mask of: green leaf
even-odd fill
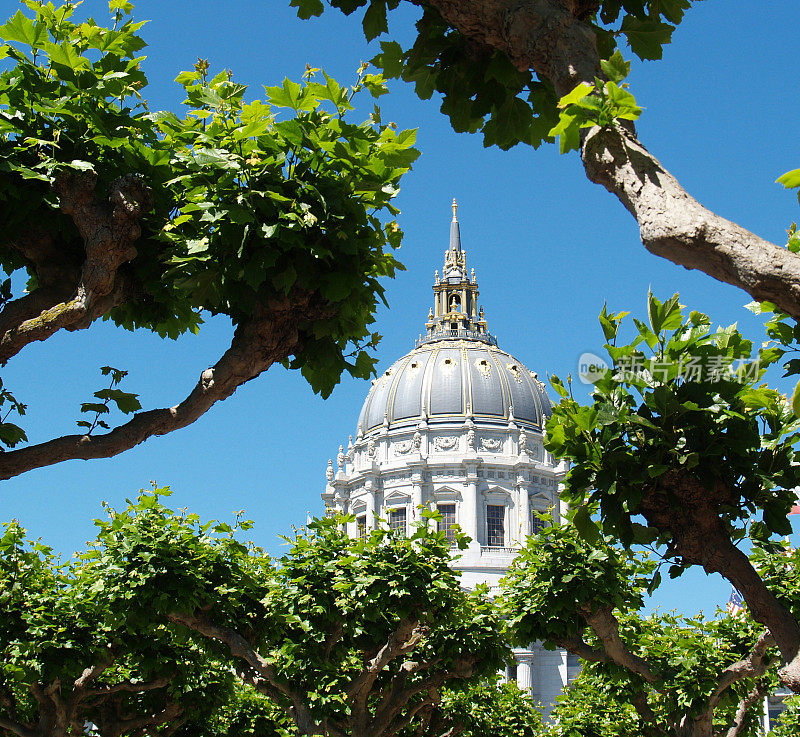
[[[784,188],[791,189],[800,187],[800,168],[794,170],[788,171],[777,179],[775,183],[783,184]]]
[[[94,393],[94,396],[101,399],[114,401],[120,411],[126,414],[133,413],[142,408],[138,398],[138,394],[125,392],[119,389],[103,389]]]
[[[109,8],[112,12],[118,10],[126,14],[130,14],[134,10],[134,5],[128,0],[109,0]]]
[[[98,403],[90,403],[82,403],[80,411],[83,412],[92,412],[100,414],[111,412],[106,404]]]
[[[563,109],[578,102],[591,93],[594,89],[589,83],[580,83],[568,93],[561,98],[558,103],[558,107]]]
[[[600,531],[597,525],[591,518],[588,507],[582,506],[576,510],[572,521],[582,538],[591,544],[596,543],[600,536]]]
[[[18,10],[4,25],[0,26],[0,39],[6,41],[14,41],[26,44],[32,47],[38,47],[43,38],[47,38],[47,30],[45,24],[41,23],[36,23]]]
[[[324,7],[321,0],[291,0],[290,7],[294,7],[298,8],[297,14],[300,19],[308,19],[315,16],[319,16],[323,13]]]
[[[399,78],[403,70],[403,61],[404,55],[403,50],[399,43],[395,41],[381,41],[381,53],[375,56],[371,61],[374,66],[380,69],[385,77],[390,79]]]
[[[20,427],[12,423],[0,422],[0,442],[10,447],[13,447],[19,443],[24,441],[27,442],[27,435]]]
[[[794,389],[791,402],[792,408],[796,416],[800,418],[800,382],[799,380]]]
[[[609,59],[601,60],[601,68],[608,79],[614,83],[618,84],[628,76],[630,72],[631,64],[623,59],[621,52],[617,49]]]
[[[663,46],[671,41],[671,36],[675,27],[651,17],[641,19],[629,14],[623,18],[620,30],[623,35],[625,35],[632,50],[641,60],[654,60],[662,58]]]
[[[279,107],[288,107],[297,110],[299,107],[302,90],[301,85],[285,77],[281,87],[275,86],[265,88],[269,100],[272,105]]]
[[[362,24],[365,36],[368,42],[388,31],[386,0],[371,0],[363,19]]]

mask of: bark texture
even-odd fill
[[[50,237],[33,228],[25,238],[11,244],[35,267],[40,286],[31,293],[6,304],[0,313],[0,365],[5,363],[31,342],[45,340],[60,329],[81,330],[128,297],[134,286],[119,268],[137,256],[135,244],[141,233],[139,221],[152,207],[151,191],[137,175],[127,175],[115,180],[105,201],[96,191],[97,174],[90,171],[61,175],[54,184],[62,211],[71,218],[82,240],[83,253],[57,249]]]
[[[646,490],[639,510],[647,520],[649,525],[669,534],[672,540],[673,552],[688,564],[699,565],[708,573],[719,573],[732,583],[741,593],[754,619],[767,627],[781,653],[782,665],[779,675],[782,683],[796,693],[800,693],[800,625],[790,612],[766,586],[746,555],[733,544],[719,514],[720,506],[735,504],[738,493],[720,483],[711,488],[700,483],[690,472],[670,471],[660,477],[657,484]]]
[[[722,733],[715,736],[713,726],[714,712],[727,691],[735,684],[746,679],[755,680],[754,692],[764,681],[763,676],[774,663],[768,655],[768,649],[776,644],[770,631],[765,631],[759,638],[751,652],[742,660],[732,663],[721,671],[713,691],[703,703],[694,705],[692,713],[680,712],[673,715],[670,726],[665,730],[661,727],[657,716],[648,703],[648,693],[644,690],[631,700],[643,723],[648,726],[648,737],[723,737]],[[638,676],[648,685],[647,690],[666,692],[664,682],[669,675],[660,672],[642,657],[632,652],[621,635],[619,622],[609,607],[594,608],[589,601],[579,609],[582,619],[600,641],[602,649],[591,649],[580,636],[561,640],[556,644],[590,662],[613,662],[629,672]],[[753,706],[755,697],[748,696],[740,702],[737,719],[744,725],[749,708]],[[724,737],[737,737],[739,732],[725,730]]]

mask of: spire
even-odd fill
[[[453,219],[452,219],[450,231],[450,242],[449,249],[450,251],[461,252],[460,226],[457,217],[457,212],[458,206],[455,197],[452,202]]]
[[[466,261],[466,252],[461,248],[460,227],[457,216],[458,203],[453,198],[452,205],[453,218],[451,222],[449,247],[445,252],[444,264],[441,280],[436,270],[433,289],[434,293],[434,307],[430,310],[426,324],[426,333],[417,341],[417,345],[440,340],[475,340],[496,345],[496,340],[488,332],[482,309],[479,315],[477,303],[478,287],[474,269],[468,271]]]

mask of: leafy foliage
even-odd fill
[[[573,525],[551,526],[530,539],[503,581],[504,608],[510,628],[519,644],[542,640],[546,648],[563,647],[587,659],[575,683],[558,701],[554,715],[561,735],[582,735],[695,734],[678,728],[683,723],[704,718],[710,710],[713,722],[720,729],[728,724],[757,679],[752,674],[719,687],[724,670],[749,656],[755,647],[762,628],[745,616],[687,617],[669,613],[642,614],[645,594],[649,590],[656,565],[651,560],[618,547],[610,537],[600,535],[589,544]],[[776,682],[774,668],[764,676]],[[748,710],[757,715],[758,702]]]
[[[560,111],[558,124],[549,132],[550,136],[559,138],[560,153],[565,153],[580,148],[580,129],[595,126],[608,127],[618,120],[636,120],[643,111],[637,105],[634,97],[627,89],[627,83],[620,84],[630,71],[630,63],[624,61],[618,49],[609,59],[602,62],[602,68],[609,79],[606,82],[596,77],[594,87],[584,83],[578,85],[569,93],[559,100],[558,105]]]
[[[97,562],[94,552],[79,555],[63,565],[45,544],[25,539],[25,532],[16,521],[5,525],[0,545],[0,718],[32,730],[35,723],[41,731],[34,734],[80,734],[87,720],[98,725],[103,733],[112,733],[133,714],[147,726],[147,716],[172,709],[175,718],[188,708],[201,719],[223,699],[230,684],[230,674],[211,661],[196,645],[177,635],[165,623],[150,619],[128,619],[126,605],[133,592],[122,582],[112,580]],[[121,582],[123,591],[113,587]]]
[[[176,514],[162,506],[157,493],[141,495],[137,503],[99,523],[97,565],[109,573],[133,623],[171,619],[188,624],[194,640],[210,650],[216,658],[237,660],[226,647],[200,636],[204,626],[192,624],[198,620],[231,633],[241,633],[255,652],[269,664],[269,682],[260,681],[265,693],[283,709],[301,704],[312,724],[346,725],[356,711],[353,690],[381,649],[402,641],[401,632],[413,643],[388,660],[370,688],[366,709],[380,717],[382,694],[392,693],[403,711],[432,697],[427,693],[450,680],[472,680],[494,673],[508,653],[497,614],[483,590],[468,593],[460,588],[457,575],[450,567],[450,547],[444,533],[428,531],[423,523],[408,540],[385,530],[374,530],[366,540],[348,538],[336,517],[315,521],[290,540],[291,550],[275,565],[260,549],[237,542],[235,532],[249,524],[200,523],[196,515]],[[396,728],[397,716],[375,727],[377,735]]]
[[[542,737],[545,729],[540,711],[527,693],[523,692],[513,683],[500,684],[488,682],[461,689],[451,689],[444,692],[439,710],[442,716],[441,722],[444,726],[453,725],[463,737]],[[427,734],[437,733],[430,730]]]
[[[663,303],[651,294],[648,299],[648,323],[634,319],[636,334],[631,343],[616,345],[623,314],[601,313],[600,318],[612,367],[597,372],[590,406],[579,405],[556,376],[551,383],[562,398],[547,426],[546,449],[573,464],[565,479],[564,498],[577,510],[575,522],[589,536],[595,524],[587,513],[598,511],[604,529],[628,544],[670,540],[670,530],[640,524],[634,518],[645,510],[655,488],[664,489],[670,505],[670,479],[692,478],[703,486],[727,490],[714,508],[735,539],[744,535],[749,518],[758,513],[762,518],[749,527],[750,534],[762,540],[773,533],[786,534],[792,532],[786,517],[794,498],[793,488],[799,483],[796,448],[800,423],[781,394],[759,383],[767,367],[781,357],[783,351],[772,343],[756,350],[734,325],[712,330],[708,316],[692,311],[686,319],[676,295]]]
[[[558,99],[550,80],[537,77],[533,70],[520,70],[504,52],[468,40],[427,3],[419,3],[424,11],[416,26],[417,35],[413,44],[405,49],[395,40],[381,41],[381,52],[373,60],[387,78],[400,78],[414,85],[420,99],[429,99],[435,91],[442,95],[441,112],[448,116],[454,130],[460,132],[482,132],[485,147],[495,145],[505,150],[519,143],[526,143],[536,148],[544,141],[551,141],[561,132],[552,132],[559,122]],[[670,42],[672,34],[690,5],[690,0],[607,0],[600,3],[582,5],[579,18],[594,33],[601,58],[607,62],[614,58],[619,38],[624,38],[633,53],[642,59],[661,59],[663,46]],[[327,4],[349,15],[361,8],[367,8],[362,20],[365,37],[370,40],[389,33],[388,12],[398,7],[398,0],[329,0]],[[628,114],[637,109],[628,92],[615,88],[605,92],[591,110],[594,115],[599,108],[619,105]],[[297,8],[299,17],[304,18],[321,15],[325,7],[322,0],[291,0],[290,5]],[[618,83],[603,64],[603,71],[615,87]],[[567,140],[571,149],[574,135],[571,126]]]
[[[317,70],[309,70],[299,84],[290,80],[266,89],[267,101],[246,100],[247,89],[225,72],[210,76],[206,60],[176,78],[186,93],[187,114],[149,111],[144,95],[147,80],[141,68],[145,43],[138,33],[145,22],[131,19],[132,3],[110,2],[111,27],[75,17],[77,4],[29,1],[0,27],[0,166],[4,182],[0,195],[3,234],[0,238],[0,268],[16,279],[3,281],[2,300],[10,305],[12,284],[23,286],[36,298],[57,294],[65,301],[37,318],[44,327],[70,307],[69,296],[92,257],[58,193],[89,175],[101,201],[121,181],[133,177],[150,191],[152,206],[139,223],[141,234],[116,280],[125,290],[101,315],[128,329],[145,328],[170,337],[199,329],[203,311],[229,316],[236,326],[278,301],[312,294],[321,316],[300,323],[300,347],[290,359],[317,392],[328,395],[344,370],[362,379],[372,374],[377,334],[370,331],[374,311],[384,292],[380,280],[402,268],[391,253],[402,237],[391,200],[418,153],[413,147],[415,134],[380,121],[379,111],[362,124],[350,121],[355,96],[385,94],[383,78],[362,68],[354,85],[346,88],[322,72],[324,81],[316,81]],[[4,423],[2,439],[9,446],[25,439],[24,431]],[[104,397],[133,411],[133,404],[111,387]]]
[[[101,369],[102,376],[110,376],[110,387],[94,392],[94,397],[104,401],[81,403],[81,413],[94,413],[93,421],[83,420],[76,421],[78,426],[87,428],[86,434],[90,435],[95,428],[99,426],[105,429],[109,429],[109,425],[101,419],[101,415],[109,414],[110,410],[109,403],[113,401],[119,411],[128,414],[141,409],[141,405],[136,394],[125,392],[117,388],[128,372],[104,365]]]
[[[552,650],[560,640],[580,635],[587,626],[579,610],[586,605],[595,610],[602,607],[634,612],[643,606],[643,596],[655,566],[644,558],[627,554],[615,548],[611,539],[600,537],[587,544],[573,525],[549,526],[533,536],[515,559],[503,583],[505,595],[503,605],[510,629],[519,645],[541,640]]]

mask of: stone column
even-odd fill
[[[533,667],[532,656],[525,656],[518,661],[517,666],[517,684],[520,689],[527,694],[530,695],[533,685]]]
[[[472,539],[471,548],[480,545],[479,536],[479,503],[477,486],[478,484],[477,467],[477,463],[467,463],[465,468],[466,472],[465,476],[466,486],[462,507],[462,519],[459,521],[465,533]]]
[[[530,499],[527,486],[522,477],[518,477],[517,482],[517,493],[518,493],[520,533],[521,539],[520,544],[524,545],[526,539],[531,533]]]
[[[373,479],[365,479],[365,487],[366,493],[365,497],[366,505],[366,526],[367,532],[376,529],[375,516],[376,511],[375,504],[375,496]]]
[[[422,478],[420,473],[412,473],[412,490],[411,494],[412,512],[412,520],[417,521],[421,520],[421,507],[423,503],[422,494]]]

